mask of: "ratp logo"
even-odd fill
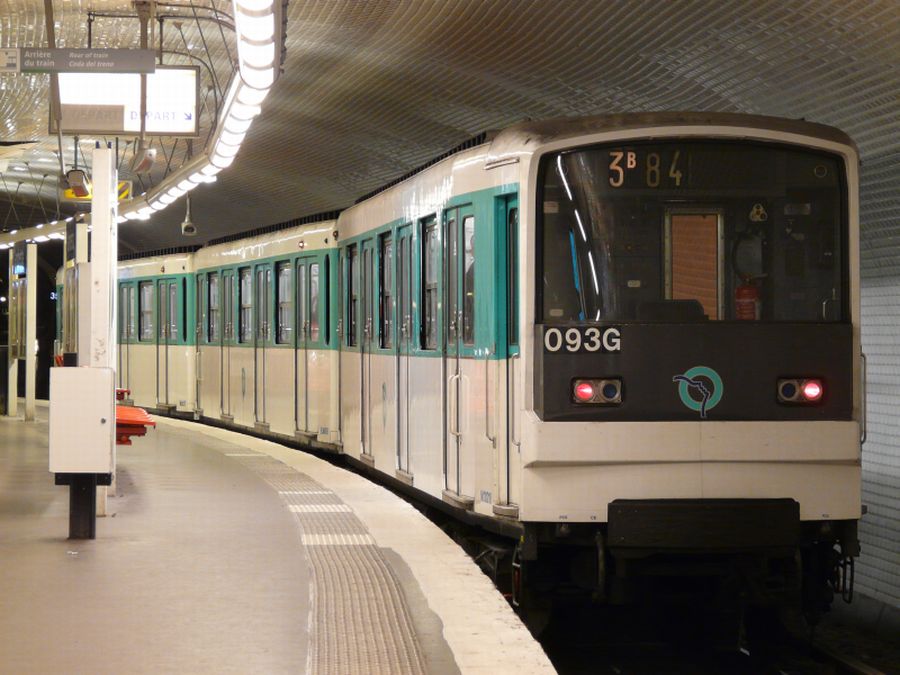
[[[716,406],[722,398],[724,391],[722,380],[718,373],[711,368],[704,366],[695,366],[684,373],[673,377],[673,382],[678,382],[678,393],[683,404],[691,410],[699,412],[701,419],[707,419],[707,412]]]

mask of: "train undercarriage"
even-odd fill
[[[860,553],[855,520],[799,521],[797,503],[791,500],[656,500],[636,502],[615,502],[610,505],[610,522],[598,525],[579,523],[527,523],[518,543],[472,534],[462,542],[535,631],[539,633],[549,614],[568,603],[642,607],[734,618],[734,625],[746,632],[771,634],[775,624],[788,617],[794,624],[801,615],[807,625],[815,625],[837,596],[849,603],[853,593],[853,559]],[[720,625],[725,643],[736,637],[727,619]]]

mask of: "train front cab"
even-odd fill
[[[522,475],[521,517],[527,527],[519,555],[528,559],[569,542],[595,558],[593,566],[574,563],[566,583],[587,586],[611,601],[631,601],[641,593],[679,593],[692,579],[713,603],[742,595],[759,604],[799,601],[811,616],[828,606],[833,589],[849,595],[860,513],[861,360],[859,338],[857,154],[850,141],[834,130],[805,133],[799,122],[790,129],[692,126],[614,133],[551,143],[535,153],[531,171],[533,236],[523,281],[532,302],[533,333],[526,337],[525,357],[534,369],[524,386],[525,408],[521,421]]]

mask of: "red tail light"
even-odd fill
[[[802,393],[804,398],[808,401],[817,401],[823,396],[823,388],[821,382],[818,380],[806,380],[802,385]]]
[[[594,386],[589,382],[581,381],[575,383],[574,394],[576,400],[582,402],[589,402],[594,396]]]
[[[618,378],[605,378],[601,379],[577,379],[572,382],[572,396],[575,403],[584,404],[613,405],[620,405],[622,401],[622,380]]]
[[[824,395],[824,388],[822,380],[817,378],[789,378],[778,380],[776,392],[778,401],[784,404],[815,404],[821,401]]]

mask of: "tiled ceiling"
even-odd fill
[[[808,119],[839,126],[859,143],[865,163],[876,168],[869,194],[873,200],[898,201],[888,186],[900,184],[900,2],[896,0],[746,0],[742,2],[630,0],[293,0],[289,3],[284,71],[231,167],[192,193],[192,214],[200,235],[191,241],[180,236],[183,199],[147,222],[122,224],[120,234],[125,250],[147,250],[186,244],[349,205],[354,199],[481,131],[529,118],[642,110],[689,109],[750,112]],[[0,191],[20,192],[14,207],[18,226],[43,220],[46,212],[55,213],[55,140],[47,136],[47,75],[0,75],[0,140],[40,140],[41,144],[8,163]],[[157,11],[185,17],[164,20],[165,62],[208,61],[221,84],[231,75],[232,31],[212,20],[215,13],[227,25],[232,6],[225,0],[200,0],[193,5],[175,0]],[[38,0],[0,0],[0,46],[44,46],[43,3]],[[134,13],[128,2],[54,0],[59,44],[86,47],[88,13]],[[94,18],[94,44],[136,47],[139,24],[131,18]],[[203,67],[203,89],[210,111],[214,106],[211,76]],[[44,172],[43,208],[31,198]],[[188,149],[183,139],[175,148],[173,164],[178,165]],[[0,203],[0,223],[10,227],[9,203]],[[201,144],[213,116],[204,114]],[[191,52],[193,60],[169,52]],[[67,139],[70,164],[73,139]]]

